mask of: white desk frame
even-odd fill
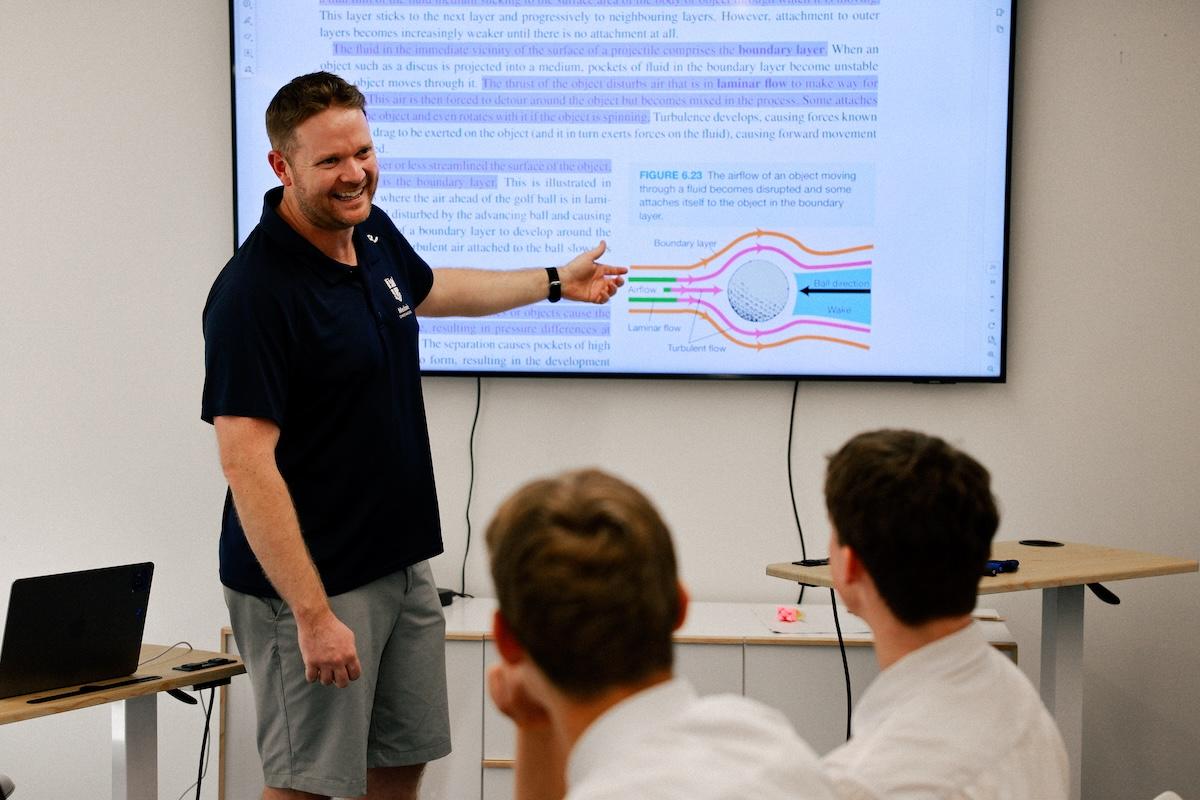
[[[1071,772],[1071,800],[1081,800],[1082,776],[1084,607],[1084,585],[1067,586],[1042,590],[1042,613],[1040,679],[1040,695],[1056,722],[1064,740]]]
[[[157,693],[128,699],[112,705],[112,797],[116,800],[158,800],[157,771]]]

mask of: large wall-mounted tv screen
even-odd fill
[[[340,74],[363,90],[381,173],[374,203],[385,209],[429,265],[511,268],[560,264],[603,239],[610,245],[604,262],[629,266],[628,284],[605,306],[545,302],[488,318],[421,319],[421,362],[426,374],[784,377],[1002,381],[1005,374],[1005,306],[1014,2],[1003,0],[677,0],[232,0],[231,15],[237,236],[240,242],[259,219],[264,191],[278,183],[267,164],[263,113],[275,91],[294,76],[322,69]]]

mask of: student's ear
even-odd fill
[[[526,653],[518,641],[507,621],[499,610],[494,613],[493,624],[493,633],[498,652],[504,661],[511,664],[517,663],[526,659]]]
[[[836,588],[841,592],[860,583],[865,574],[865,567],[855,551],[848,545],[842,543],[836,534],[832,532],[829,544],[831,577]]]
[[[676,631],[682,627],[686,619],[687,612],[690,599],[688,592],[681,582],[677,582],[677,587],[679,602],[679,606],[678,617],[673,628]]]
[[[847,582],[851,584],[859,584],[868,575],[864,563],[853,548],[843,545],[843,556],[842,560],[843,574]]]

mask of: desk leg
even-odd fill
[[[157,693],[148,694],[112,704],[112,800],[157,800]]]
[[[1083,674],[1084,586],[1076,586],[1043,589],[1040,692],[1043,700],[1055,720],[1064,739],[1070,768],[1072,800],[1081,800]]]

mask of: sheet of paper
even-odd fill
[[[837,635],[832,606],[821,604],[805,604],[798,606],[785,606],[789,608],[798,608],[804,617],[794,622],[784,622],[777,620],[777,606],[756,606],[753,613],[772,633],[804,635],[825,637]],[[843,607],[838,606],[838,619],[844,637],[860,637],[869,634],[869,628],[864,620],[852,614]]]
[[[754,615],[773,633],[819,636],[836,636],[837,632],[834,621],[832,607],[824,604],[784,605],[785,608],[796,608],[802,617],[794,622],[785,622],[778,619],[777,610],[778,606],[754,606]],[[838,617],[844,637],[858,637],[871,634],[866,622],[839,605],[838,610]],[[974,619],[982,621],[1003,621],[1003,617],[995,609],[977,608],[971,613]]]

